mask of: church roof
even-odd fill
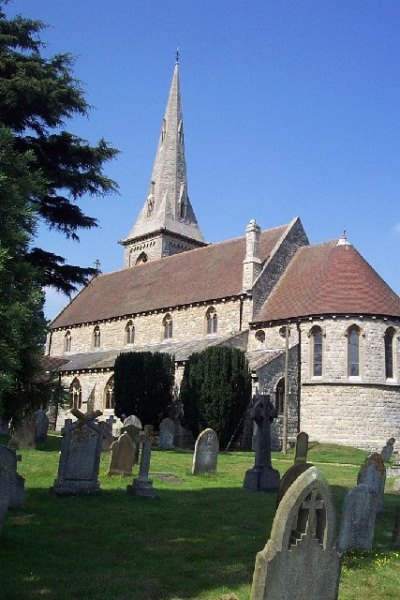
[[[161,230],[165,230],[196,241],[201,243],[205,242],[189,199],[188,190],[184,143],[183,116],[182,114],[178,62],[175,67],[165,113],[162,125],[147,198],[140,213],[129,234],[121,243],[125,244],[133,239],[142,237]]]
[[[301,317],[321,315],[338,315],[353,314],[400,317],[400,298],[383,280],[353,246],[342,240],[326,242],[322,244],[302,247],[296,253],[278,284],[253,320],[254,323],[276,321]]]
[[[223,298],[242,294],[243,261],[246,251],[246,242],[244,236],[219,243],[183,252],[175,255],[144,263],[119,271],[95,277],[67,306],[55,319],[51,324],[52,328],[67,327],[78,324],[98,321],[137,313]],[[262,232],[260,238],[260,261],[265,262],[286,233],[290,231],[291,224],[270,229]]]

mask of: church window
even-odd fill
[[[142,252],[138,257],[136,261],[136,264],[146,263],[148,261],[148,257],[146,253],[144,252]]]
[[[128,344],[132,344],[134,343],[135,329],[132,321],[130,319],[127,324],[125,328],[125,343]]]
[[[98,326],[96,326],[93,331],[93,347],[95,348],[99,348],[100,346],[101,338],[100,331],[100,327]]]
[[[394,359],[393,361],[394,353],[394,340],[395,332],[394,328],[390,327],[385,331],[384,338],[385,364],[385,376],[388,380],[394,377]]]
[[[310,332],[311,344],[311,372],[314,377],[322,376],[323,345],[323,335],[322,330],[319,326],[314,326]]]
[[[114,390],[114,377],[111,377],[109,381],[107,383],[105,387],[104,398],[104,405],[105,409],[114,409],[115,405]]]
[[[257,341],[261,344],[263,344],[265,341],[265,333],[263,330],[259,330],[255,333],[255,337]]]
[[[356,376],[360,376],[360,329],[355,324],[348,329],[347,334],[347,361],[348,375],[349,377]]]
[[[71,351],[72,339],[70,331],[67,331],[64,338],[64,350],[65,352],[69,352]]]
[[[163,338],[165,339],[169,339],[173,337],[173,323],[172,318],[170,314],[167,314],[164,318],[162,324],[163,322]]]
[[[206,329],[207,335],[212,334],[216,334],[217,332],[218,322],[217,313],[214,307],[211,307],[207,310],[206,315]]]
[[[278,415],[282,415],[284,411],[284,407],[285,387],[285,378],[282,377],[278,382],[276,387],[275,394],[275,405]]]
[[[80,384],[79,379],[75,378],[71,384],[69,391],[70,407],[73,408],[81,409],[82,405],[82,389]]]

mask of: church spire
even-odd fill
[[[165,113],[161,126],[161,131],[147,197],[138,218],[126,239],[121,242],[126,248],[125,266],[134,266],[142,254],[135,252],[133,247],[142,246],[144,260],[151,260],[200,246],[205,244],[189,199],[188,192],[184,143],[183,117],[182,115],[179,74],[179,50],[177,50],[176,61]],[[157,242],[148,247],[138,242],[147,240]]]

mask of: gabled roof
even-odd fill
[[[253,320],[254,323],[275,321],[308,316],[353,314],[400,317],[400,299],[351,244],[331,241],[323,244],[301,247],[296,253],[278,284]]]
[[[245,256],[245,236],[219,243],[187,251],[168,257],[136,265],[130,268],[94,278],[51,323],[51,328],[66,327],[78,324],[103,320],[147,311],[184,305],[239,295],[242,291],[243,263]],[[285,234],[290,230],[291,224],[270,229],[260,233],[260,258],[264,263]]]

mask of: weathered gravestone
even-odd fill
[[[119,437],[119,439],[111,444],[111,456],[110,465],[108,473],[109,476],[116,475],[131,476],[136,448],[131,439],[130,435],[126,432]]]
[[[304,432],[301,432],[296,435],[295,462],[286,472],[281,479],[277,497],[277,506],[280,502],[289,488],[299,476],[301,474],[314,465],[311,463],[307,462],[308,444],[308,434]]]
[[[98,421],[98,426],[102,432],[103,436],[102,441],[102,451],[105,452],[109,451],[111,446],[114,441],[114,438],[112,432],[112,428],[108,422],[104,421],[100,421],[99,423]]]
[[[46,441],[49,427],[49,419],[46,413],[43,409],[39,409],[35,414],[36,425],[35,430],[35,442],[42,442]]]
[[[384,463],[390,462],[389,461],[392,456],[394,448],[395,438],[392,437],[387,440],[386,445],[382,448],[381,455]]]
[[[159,431],[158,448],[165,450],[170,450],[174,448],[174,441],[175,425],[173,421],[169,418],[164,418],[161,422],[159,426]]]
[[[338,596],[340,569],[340,556],[334,547],[335,527],[335,511],[332,494],[329,485],[317,468],[313,466],[299,476],[283,498],[276,512],[272,527],[271,536],[263,550],[257,554],[251,593],[251,600],[336,600]]]
[[[219,442],[217,434],[210,427],[201,432],[196,440],[192,468],[192,474],[195,475],[202,473],[215,473],[217,469],[217,463],[219,448]]]
[[[79,419],[73,423],[71,419],[66,419],[64,427],[61,433],[63,437],[57,478],[54,483],[51,492],[57,495],[96,494],[100,492],[100,486],[98,480],[99,467],[103,434],[101,429],[95,421],[96,417],[102,415],[101,411],[96,411],[85,415],[77,409],[72,409],[71,413]]]
[[[14,448],[35,448],[36,419],[34,414],[26,416],[26,417],[14,427],[12,427],[12,435],[9,443],[9,447]]]
[[[129,425],[133,425],[139,429],[140,430],[142,430],[143,426],[141,420],[135,415],[130,415],[123,420],[123,424],[125,428]]]
[[[256,430],[254,439],[255,459],[254,467],[246,472],[243,487],[250,491],[259,491],[276,492],[279,488],[280,480],[280,476],[278,471],[272,468],[271,459],[271,439],[270,424],[277,415],[277,411],[270,401],[270,397],[266,394],[261,396],[255,396],[251,414]]]
[[[144,425],[144,431],[146,438],[150,440],[152,446],[156,446],[157,444],[157,437],[155,433],[153,425],[149,424],[145,424],[147,425]]]
[[[342,511],[341,524],[337,545],[339,552],[343,552],[349,549],[364,549],[368,550],[372,548],[373,543],[376,514],[377,497],[366,484],[358,484],[347,492],[344,502]]]
[[[138,464],[139,460],[139,455],[142,436],[141,438],[142,431],[136,425],[130,424],[125,427],[125,426],[121,429],[121,433],[127,433],[131,438],[133,444],[135,448],[134,460],[134,464]]]
[[[357,480],[357,484],[366,484],[369,488],[377,497],[376,511],[379,512],[383,509],[384,501],[384,492],[386,477],[386,471],[383,460],[380,454],[374,453],[366,458],[358,474]]]
[[[151,451],[152,447],[150,439],[143,433],[141,438],[142,448],[139,470],[139,477],[133,480],[132,485],[127,486],[127,490],[128,494],[144,497],[149,499],[153,499],[157,496],[156,491],[153,487],[151,478],[149,480],[149,475],[151,456]]]
[[[25,502],[25,491],[24,487],[25,479],[17,473],[17,462],[21,460],[21,456],[16,454],[15,450],[2,445],[0,445],[0,473],[1,481],[0,486],[8,488],[9,500],[9,507],[14,508],[23,509]]]

